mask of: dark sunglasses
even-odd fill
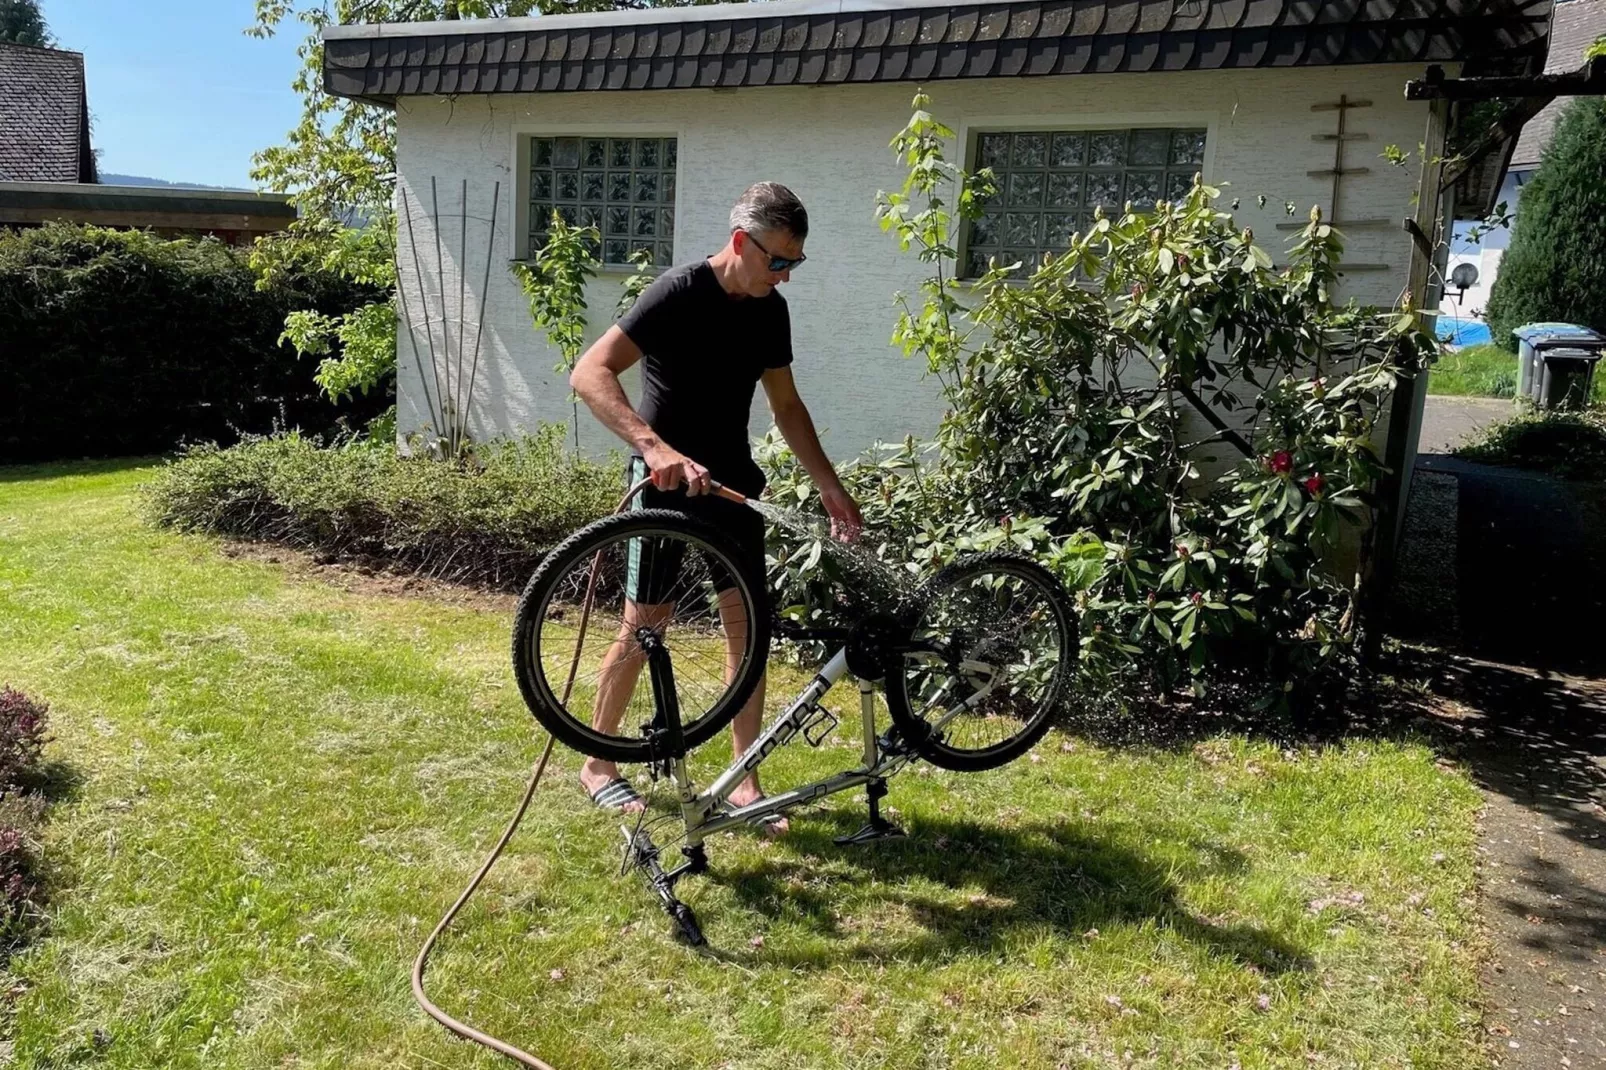
[[[803,263],[807,259],[806,255],[795,258],[788,258],[775,255],[765,248],[751,232],[744,232],[755,247],[759,248],[762,253],[769,257],[768,270],[772,273],[780,273],[788,271]]]

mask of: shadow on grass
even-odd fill
[[[147,455],[138,457],[70,460],[20,464],[0,463],[0,484],[38,481],[75,476],[114,474],[143,468],[155,468],[168,459],[162,456]]]
[[[63,761],[45,761],[30,779],[28,787],[42,795],[46,802],[52,805],[75,802],[79,797],[87,779],[75,766]]]
[[[908,839],[880,841],[861,847],[837,847],[831,838],[859,827],[861,815],[825,811],[793,823],[786,846],[806,857],[769,859],[740,869],[713,868],[713,878],[728,886],[739,901],[764,916],[797,924],[832,942],[820,949],[761,949],[729,959],[790,968],[828,968],[845,958],[919,960],[1002,951],[1016,934],[1045,927],[1079,938],[1100,927],[1149,921],[1247,965],[1273,974],[1311,967],[1305,951],[1274,934],[1252,926],[1219,926],[1196,916],[1180,905],[1169,869],[1097,836],[1056,824],[1034,823],[1009,828],[960,819],[922,817]],[[874,884],[876,898],[864,910],[896,905],[919,929],[863,939],[864,930],[842,915],[849,893]],[[1200,853],[1206,870],[1238,873],[1248,865],[1234,850],[1214,845]],[[983,891],[956,905],[951,895],[921,889],[924,881],[952,888],[979,886]],[[832,858],[828,867],[810,861],[809,854]]]
[[[1482,788],[1517,801],[1550,819],[1561,835],[1596,850],[1606,844],[1606,810],[1599,804],[1606,794],[1606,683],[1563,676],[1475,660],[1437,651],[1406,649],[1394,656],[1392,671],[1412,683],[1412,692],[1396,701],[1418,715],[1440,750],[1464,763]]]

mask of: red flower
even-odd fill
[[[1203,600],[1203,596],[1201,592],[1194,592],[1191,596],[1191,601],[1195,606],[1202,604]]]
[[[1144,292],[1144,287],[1142,283],[1134,283],[1131,288],[1131,296],[1135,299],[1141,298]]]
[[[1320,473],[1315,473],[1302,482],[1304,487],[1312,496],[1319,496],[1324,488],[1324,480]]]
[[[1291,472],[1293,465],[1292,455],[1287,450],[1279,450],[1268,459],[1267,465],[1272,472],[1281,475],[1285,475]]]

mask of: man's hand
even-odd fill
[[[709,493],[712,481],[707,469],[683,454],[666,445],[660,444],[645,451],[643,458],[650,471],[654,486],[660,490],[669,491],[684,486],[689,497]]]
[[[844,488],[839,485],[821,491],[822,504],[831,519],[831,535],[836,540],[849,543],[856,541],[863,527],[863,519],[857,504]]]

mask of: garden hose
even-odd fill
[[[540,782],[553,749],[554,739],[549,735],[542,753],[535,766],[521,802],[506,829],[476,874],[424,942],[414,962],[411,981],[413,995],[422,1009],[450,1032],[480,1044],[533,1070],[555,1070],[550,1064],[506,1042],[485,1033],[450,1016],[429,999],[424,989],[423,980],[428,958],[438,939],[471,897],[496,863],[522,821]],[[575,679],[594,597],[599,561],[594,558],[582,607],[575,648],[561,702],[567,705]],[[624,512],[632,499],[653,481],[649,476],[632,485],[614,512]],[[709,493],[746,505],[747,498],[711,480]]]

